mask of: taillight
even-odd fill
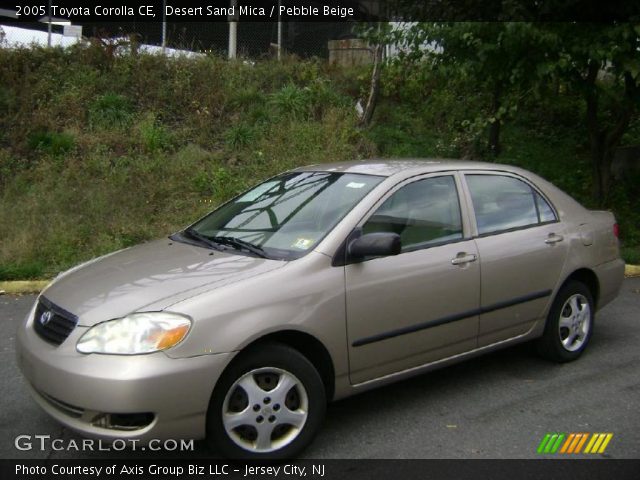
[[[620,230],[619,225],[616,223],[614,223],[613,228],[613,233],[616,238],[619,238]]]

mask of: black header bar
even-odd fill
[[[120,0],[1,0],[0,5],[0,23],[16,23],[40,21],[50,16],[56,21],[68,20],[74,23],[97,22],[225,22],[231,19],[254,22],[299,21],[325,22],[402,21],[572,21],[586,22],[640,21],[640,2],[625,0],[501,0],[252,0]]]

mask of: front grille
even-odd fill
[[[33,324],[35,332],[46,341],[55,345],[60,345],[71,333],[77,325],[78,319],[76,316],[57,306],[45,298],[41,297],[36,308]]]

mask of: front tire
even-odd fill
[[[207,421],[208,441],[226,457],[240,459],[288,458],[297,455],[311,442],[320,427],[326,408],[326,397],[324,385],[316,369],[306,357],[296,350],[281,344],[263,344],[241,354],[223,374],[214,391],[209,408]]]
[[[550,360],[561,363],[576,360],[586,348],[593,332],[594,324],[594,304],[592,295],[588,287],[580,282],[572,280],[565,284],[558,293],[550,310],[543,335],[538,341],[538,352],[544,357]]]

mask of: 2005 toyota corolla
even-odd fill
[[[381,160],[308,166],[276,176],[228,202],[184,230],[169,237],[98,258],[63,273],[43,291],[18,334],[18,360],[36,401],[54,418],[83,434],[100,438],[207,438],[226,456],[250,458],[291,456],[301,451],[319,429],[327,402],[515,343],[535,339],[542,355],[559,362],[574,360],[585,350],[593,330],[595,311],[616,297],[623,277],[615,219],[609,212],[588,210],[540,177],[514,167],[463,161]]]

